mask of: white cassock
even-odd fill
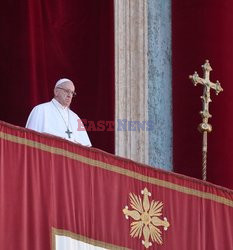
[[[79,143],[85,146],[92,146],[87,133],[80,119],[77,114],[76,114],[68,108],[64,108],[60,103],[53,98],[50,102],[45,103],[35,106],[31,112],[29,116],[25,127],[42,133],[46,133],[58,136],[63,138],[74,142]]]

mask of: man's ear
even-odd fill
[[[56,98],[57,94],[57,90],[58,92],[57,88],[54,88],[54,95]]]

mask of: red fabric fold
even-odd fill
[[[149,249],[197,250],[230,249],[233,244],[231,220],[233,222],[233,191],[210,183],[149,167],[105,152],[94,148],[88,148],[51,136],[45,135],[1,122],[0,127],[0,234],[1,249],[37,250],[42,249],[47,250],[52,249],[52,230],[62,230],[63,233],[91,240],[92,244],[110,249],[121,247],[125,249],[145,249],[142,243],[144,236],[134,238],[130,236],[131,223],[137,221],[129,215],[127,220],[123,211],[127,206],[130,211],[135,210],[130,199],[130,193],[142,200],[142,208],[145,213],[139,220],[146,218],[147,203],[151,208],[153,201],[161,204],[162,208],[156,216],[151,213],[151,217],[164,221],[166,216],[169,226],[165,232],[163,226],[156,226],[161,232],[162,245],[153,240],[149,234],[149,241],[152,245]],[[145,187],[151,195],[145,200]]]

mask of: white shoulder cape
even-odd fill
[[[91,143],[85,129],[82,125],[80,118],[74,112],[69,109],[67,109],[69,120],[69,130],[72,131],[71,138],[68,138],[68,134],[64,132],[67,130],[67,125],[59,112],[56,108],[53,103],[54,99],[52,101],[35,106],[31,112],[29,116],[27,121],[26,128],[28,128],[42,133],[46,133],[58,136],[63,138],[74,142],[79,143],[85,146],[91,146]]]

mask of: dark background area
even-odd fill
[[[200,84],[195,87],[188,77],[197,71],[200,77],[203,77],[203,72],[201,67],[207,58],[213,70],[210,74],[210,79],[213,83],[219,80],[224,90],[217,97],[214,90],[211,91],[211,96],[212,102],[209,106],[209,110],[212,117],[209,121],[213,128],[213,131],[208,136],[207,176],[207,180],[226,187],[233,188],[233,136],[232,132],[233,124],[233,86],[232,82],[233,76],[233,12],[233,1],[227,1],[205,0],[207,1],[196,0],[186,1],[174,0],[172,3],[172,19],[173,83],[173,110],[174,132],[174,171],[201,179],[202,159],[202,134],[196,130],[202,119],[199,113],[202,109],[202,101],[200,98],[203,92],[203,88]]]
[[[53,96],[53,89],[57,80],[64,77],[72,80],[76,87],[77,97],[72,101],[71,109],[77,113],[81,119],[86,119],[95,123],[99,120],[114,121],[114,18],[113,1],[109,0],[88,1],[66,0],[39,1],[33,0],[31,1],[6,1],[2,3],[0,11],[0,30],[1,34],[0,45],[0,56],[1,93],[0,104],[1,108],[0,119],[15,125],[25,126],[27,118],[32,108],[39,103],[50,101]],[[114,153],[114,132],[106,131],[100,132],[88,131],[93,146],[109,152]]]

